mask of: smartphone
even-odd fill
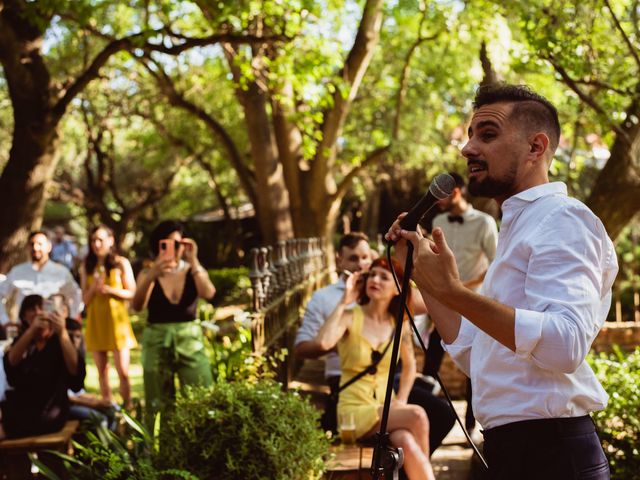
[[[163,239],[159,241],[159,256],[161,260],[175,260],[175,240]]]
[[[58,295],[54,295],[51,297],[43,300],[43,309],[44,313],[49,314],[54,312],[61,313],[62,311],[62,298]]]
[[[51,299],[45,299],[43,302],[43,312],[46,314],[50,314],[57,311],[57,307],[55,302]]]

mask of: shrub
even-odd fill
[[[245,304],[250,301],[249,292],[251,285],[248,275],[248,269],[245,267],[231,268],[213,269],[208,271],[210,277],[216,289],[216,294],[213,302],[217,305],[240,304]]]
[[[612,478],[627,479],[640,479],[640,347],[632,353],[627,353],[614,346],[614,352],[608,355],[603,353],[596,357],[590,357],[590,362],[599,380],[609,395],[609,401],[605,410],[596,412],[592,415],[597,426],[606,453],[610,461]]]
[[[218,382],[212,389],[189,389],[178,397],[175,410],[163,420],[160,436],[160,466],[186,469],[203,479],[238,479],[251,480],[266,479],[292,480],[319,478],[324,468],[322,457],[328,452],[328,441],[319,427],[319,412],[296,393],[282,391],[281,386],[275,382],[262,380],[254,384]]]
[[[123,413],[124,418],[129,427],[126,435],[121,437],[101,425],[97,426],[96,433],[88,432],[86,436],[88,442],[85,446],[74,441],[75,453],[73,457],[59,452],[51,452],[64,460],[67,471],[65,478],[73,480],[92,480],[96,479],[115,480],[198,480],[198,478],[187,471],[169,467],[165,469],[158,469],[153,461],[158,447],[154,439],[141,424],[127,414]],[[32,460],[39,468],[43,476],[49,480],[60,480],[60,478],[44,464],[32,456]]]

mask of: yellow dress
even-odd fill
[[[386,392],[387,381],[390,364],[392,348],[390,346],[378,364],[376,373],[365,375],[340,392],[337,410],[339,419],[343,413],[353,413],[356,425],[356,437],[360,438],[372,429],[380,419],[379,408],[383,405]],[[359,306],[354,308],[352,324],[347,333],[338,343],[338,351],[341,362],[342,373],[340,381],[340,385],[344,384],[367,367],[372,363],[372,351],[377,350],[381,353],[386,346],[386,342],[376,349],[361,335],[364,318],[362,310]]]
[[[85,343],[88,351],[107,351],[120,350],[126,347],[131,348],[138,345],[132,329],[128,311],[128,302],[106,294],[96,293],[86,307],[86,320]],[[105,284],[115,288],[123,288],[120,269],[112,268],[106,277]],[[94,280],[93,275],[88,275],[87,281],[90,287]]]

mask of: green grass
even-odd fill
[[[131,359],[129,371],[132,399],[136,398],[140,399],[144,398],[143,377],[142,366],[140,360],[141,351],[139,347],[131,351]],[[86,391],[95,394],[100,395],[100,391],[97,371],[91,354],[87,352],[86,361],[86,370],[85,387]],[[111,353],[109,356],[109,381],[114,400],[118,403],[123,404],[122,399],[119,393],[119,381],[117,373],[113,364],[113,357]]]

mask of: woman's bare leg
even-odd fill
[[[422,450],[428,455],[430,450],[429,445],[429,421],[424,409],[416,405],[404,404],[392,404],[390,408],[387,426],[389,432],[399,429],[407,429],[412,433],[416,441]],[[383,413],[380,410],[380,415]]]
[[[397,429],[390,433],[390,440],[393,445],[403,449],[404,459],[404,469],[407,475],[410,480],[436,480],[427,454],[423,452],[410,431],[405,429]]]
[[[131,391],[129,374],[130,354],[129,348],[122,348],[124,349],[114,351],[114,364],[119,377],[120,387],[119,389],[123,400],[124,408],[128,410],[132,409],[131,398]]]
[[[102,398],[108,401],[112,400],[110,387],[109,382],[108,373],[109,369],[108,360],[108,352],[102,351],[94,351],[92,355],[98,372],[100,389]]]

